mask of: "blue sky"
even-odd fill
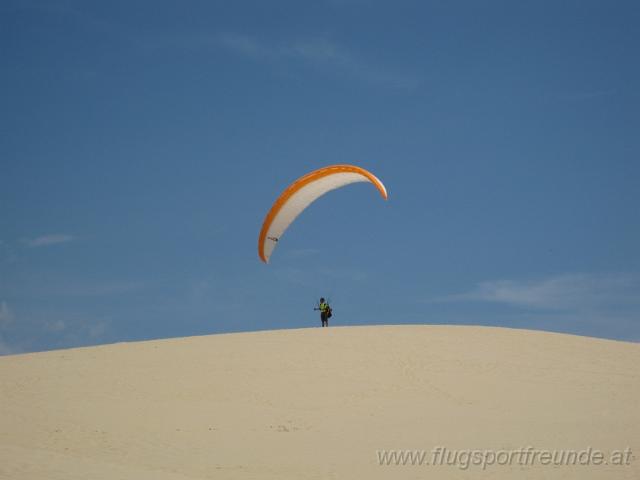
[[[0,4],[0,354],[121,341],[319,325],[313,302],[321,295],[331,297],[335,310],[334,325],[397,323],[477,324],[539,329],[635,341],[640,340],[640,99],[639,32],[640,7],[636,1],[497,2],[328,0],[315,2],[150,2],[8,1]],[[372,185],[358,184],[331,193],[311,206],[286,233],[267,266],[258,261],[256,245],[261,223],[272,202],[287,184],[310,170],[334,163],[352,163],[370,169],[388,186],[389,202],[382,201]]]

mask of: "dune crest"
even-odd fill
[[[268,331],[128,343],[0,357],[0,478],[22,479],[125,478],[136,479],[263,478],[283,479],[340,478],[640,478],[640,344],[540,332],[482,327],[440,326],[374,326]],[[380,452],[405,450],[425,451],[428,461],[437,447],[450,451],[515,451],[527,447],[550,450],[600,450],[608,457],[613,450],[632,452],[624,465],[468,465],[385,465]]]

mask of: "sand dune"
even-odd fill
[[[640,478],[640,344],[540,332],[478,327],[430,326],[379,326],[289,330],[219,335],[111,345],[4,357],[0,358],[0,479],[163,479],[494,478]],[[460,465],[428,465],[437,446],[450,453],[480,449],[485,460],[494,452],[507,454],[528,447],[538,450],[601,450],[608,465],[521,465],[525,458],[511,455],[511,465]],[[426,450],[423,465],[379,465],[383,449]],[[628,452],[621,465],[612,465],[610,455],[616,450]]]

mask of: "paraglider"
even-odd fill
[[[274,249],[281,237],[297,216],[316,200],[329,191],[357,182],[370,182],[376,187],[382,197],[386,200],[388,196],[386,188],[380,180],[370,172],[360,167],[352,165],[332,165],[311,172],[295,181],[285,189],[272,206],[263,223],[258,242],[258,253],[261,260],[267,264]]]
[[[329,301],[325,301],[325,300],[322,296],[319,301],[318,306],[313,309],[321,312],[321,319],[322,327],[328,327],[328,319],[332,317],[332,309],[329,304]]]

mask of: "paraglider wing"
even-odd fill
[[[289,226],[304,209],[321,196],[330,191],[352,183],[361,182],[370,182],[374,184],[384,199],[387,199],[387,191],[381,181],[371,173],[364,169],[353,165],[333,165],[316,170],[298,179],[285,189],[273,205],[265,219],[259,236],[258,253],[263,262],[267,263],[278,241]]]

